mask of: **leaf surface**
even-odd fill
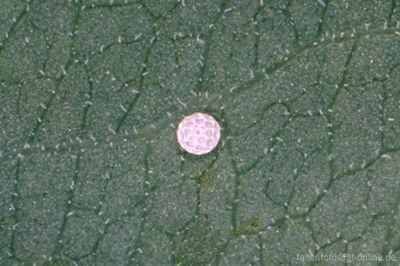
[[[1,4],[0,15],[0,264],[115,265],[214,265],[345,264],[348,253],[355,264],[378,264],[377,256],[383,256],[381,263],[400,259],[399,211],[400,199],[400,24],[399,1],[238,1],[68,1],[10,1]],[[179,148],[175,134],[176,126],[184,116],[197,111],[206,112],[216,117],[223,129],[221,142],[213,152],[204,156],[189,155]],[[369,255],[368,260],[360,261],[360,254]]]

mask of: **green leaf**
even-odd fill
[[[0,264],[111,265],[231,265],[346,264],[347,255],[356,264],[398,263],[394,259],[400,260],[400,178],[400,24],[399,1],[331,1],[327,0],[309,1],[192,1],[121,1],[18,1],[6,0],[0,10]],[[204,156],[193,156],[180,149],[175,134],[176,126],[184,116],[197,111],[206,112],[216,117],[223,129],[221,142],[213,152]]]

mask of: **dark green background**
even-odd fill
[[[299,255],[394,255],[400,261],[400,114],[400,1],[394,0],[217,1],[133,1],[19,1],[3,0],[0,10],[0,264],[109,265],[214,265],[345,264],[339,261],[312,262],[299,260]],[[211,113],[223,126],[222,139],[216,150],[205,156],[192,156],[182,151],[176,141],[175,130],[180,118],[196,111]],[[354,261],[353,265],[379,265],[372,259],[366,262]]]

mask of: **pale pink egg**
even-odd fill
[[[183,118],[183,120],[179,124],[177,131],[177,138],[180,145],[184,150],[192,154],[199,155],[207,154],[213,150],[217,145],[220,139],[221,130],[220,126],[216,120],[211,116],[207,114],[197,112]]]

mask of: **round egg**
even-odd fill
[[[177,132],[177,136],[178,142],[183,149],[189,153],[197,155],[201,155],[206,154],[212,151],[217,145],[220,139],[221,133],[221,129],[219,124],[213,116],[203,113],[198,112],[187,116],[183,118],[178,127]]]

